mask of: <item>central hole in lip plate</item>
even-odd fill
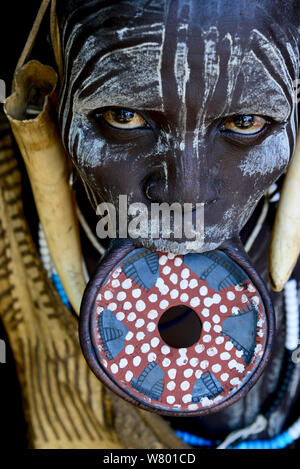
[[[166,310],[161,317],[158,324],[158,330],[161,337],[167,345],[176,348],[186,348],[195,344],[199,339],[201,334],[202,328],[201,320],[193,309],[184,305],[177,305]]]

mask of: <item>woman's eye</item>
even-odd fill
[[[102,117],[107,123],[113,127],[121,129],[131,129],[144,128],[148,126],[144,118],[138,113],[127,109],[119,108],[109,109],[103,112]]]
[[[268,121],[262,117],[255,115],[238,115],[227,118],[223,124],[222,128],[238,134],[251,135],[260,132],[264,128]]]

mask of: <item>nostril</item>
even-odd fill
[[[144,193],[148,200],[152,202],[162,202],[166,200],[166,186],[165,182],[160,176],[152,175],[145,181],[143,189]]]

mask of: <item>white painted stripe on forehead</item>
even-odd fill
[[[162,111],[164,111],[163,97],[162,80],[162,73],[161,69],[162,65],[163,51],[164,47],[166,30],[165,25],[162,30],[162,39],[159,54],[159,58],[157,66],[157,70],[159,82],[159,94],[162,101]]]
[[[161,87],[161,73],[153,74],[153,69],[157,71],[161,52],[161,44],[153,42],[145,42],[134,46],[122,48],[109,52],[102,56],[94,67],[91,73],[77,90],[74,97],[74,105],[77,110],[87,111],[106,106],[113,106],[121,105],[130,107],[146,109],[149,108],[154,109],[153,102],[157,101],[156,110],[162,110]],[[101,80],[102,76],[104,80],[95,91],[88,96],[81,98],[81,94],[85,92],[86,88]],[[113,77],[105,81],[105,75],[113,73]],[[132,70],[128,71],[127,65],[130,65]],[[139,88],[144,88],[140,91],[135,90]]]
[[[243,87],[239,102],[238,110],[240,112],[265,115],[268,115],[276,120],[283,121],[289,117],[291,111],[291,107],[287,97],[285,91],[282,87],[271,74],[265,66],[263,62],[259,59],[252,49],[244,55],[242,66],[243,79]],[[258,84],[256,89],[254,84]]]
[[[198,141],[200,135],[204,135],[206,128],[204,124],[207,113],[207,104],[209,97],[213,96],[215,90],[220,76],[220,58],[217,53],[216,48],[219,38],[219,31],[214,25],[207,30],[202,32],[202,36],[204,40],[203,68],[204,72],[203,76],[204,88],[202,103],[197,116],[197,122],[194,134],[193,145],[197,158],[199,158]]]
[[[254,28],[251,34],[250,41],[257,40],[260,46],[265,53],[266,57],[269,59],[277,73],[282,77],[287,87],[291,90],[292,84],[293,79],[290,74],[283,56],[281,52],[274,42],[269,39],[261,32]]]
[[[228,65],[226,70],[227,74],[227,93],[226,100],[224,103],[224,109],[229,108],[233,95],[237,81],[239,73],[241,69],[242,59],[242,50],[240,42],[240,38],[236,37],[233,38],[231,34],[227,33],[224,39],[228,41],[229,45],[230,52],[228,61]]]

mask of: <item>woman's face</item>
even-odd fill
[[[185,0],[90,1],[75,9],[61,24],[64,58],[64,76],[59,110],[63,141],[83,181],[93,206],[103,201],[113,203],[117,208],[119,195],[127,194],[129,203],[141,202],[149,206],[153,202],[204,204],[204,241],[193,249],[199,252],[215,249],[224,241],[238,234],[267,188],[285,171],[295,147],[297,122],[294,86],[299,74],[297,27],[292,28],[275,7],[276,2],[211,1]],[[189,250],[186,238],[169,241],[160,239],[139,239],[134,241],[151,248],[185,253]]]

